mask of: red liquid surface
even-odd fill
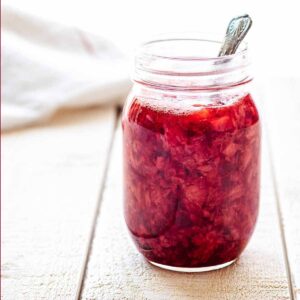
[[[152,107],[138,98],[133,99],[123,117],[124,157],[124,173],[125,219],[133,239],[139,250],[148,260],[165,265],[181,267],[197,267],[212,266],[228,262],[238,257],[244,249],[252,234],[257,219],[259,199],[260,153],[260,129],[258,113],[249,93],[230,104],[219,104],[195,108],[191,112],[181,113]]]

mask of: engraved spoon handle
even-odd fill
[[[232,19],[229,23],[227,28],[226,35],[218,56],[224,56],[232,54],[234,54],[236,51],[241,42],[244,38],[251,27],[252,23],[250,16],[246,14],[246,15],[239,16]]]

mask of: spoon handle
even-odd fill
[[[218,56],[224,56],[228,55],[233,54],[235,53],[239,45],[244,38],[251,27],[252,23],[250,16],[246,14],[246,15],[239,16],[232,19],[229,23],[227,28],[226,35]]]

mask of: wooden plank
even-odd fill
[[[268,81],[266,84],[265,102],[264,107],[268,124],[268,129],[270,138],[271,152],[278,195],[280,202],[280,208],[282,215],[282,225],[284,229],[290,271],[291,275],[292,287],[294,291],[294,296],[300,298],[300,220],[300,123],[300,94],[299,90],[300,82],[300,78],[275,78]]]
[[[289,299],[288,281],[286,274],[274,194],[267,151],[265,145],[263,149],[263,170],[261,204],[261,209],[259,219],[255,233],[243,256],[233,265],[223,270],[199,274],[183,274],[162,270],[152,266],[144,261],[134,248],[129,240],[122,214],[122,186],[121,179],[122,169],[121,146],[121,133],[120,127],[114,145],[112,160],[109,171],[100,214],[98,221],[82,295],[82,299],[196,299]]]
[[[3,299],[9,300],[28,299],[74,299],[82,279],[95,210],[98,202],[100,189],[115,123],[115,112],[113,108],[104,109],[93,108],[85,110],[70,112],[62,112],[48,124],[2,135],[2,169],[3,173],[2,192],[2,242],[2,291]]]

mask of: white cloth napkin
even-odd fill
[[[2,7],[2,50],[3,56],[2,77],[2,130],[10,129],[44,121],[60,108],[73,107],[81,107],[98,104],[114,104],[124,98],[130,87],[127,64],[123,56],[114,45],[105,39],[82,31],[77,28],[49,22],[20,12],[10,7]]]

